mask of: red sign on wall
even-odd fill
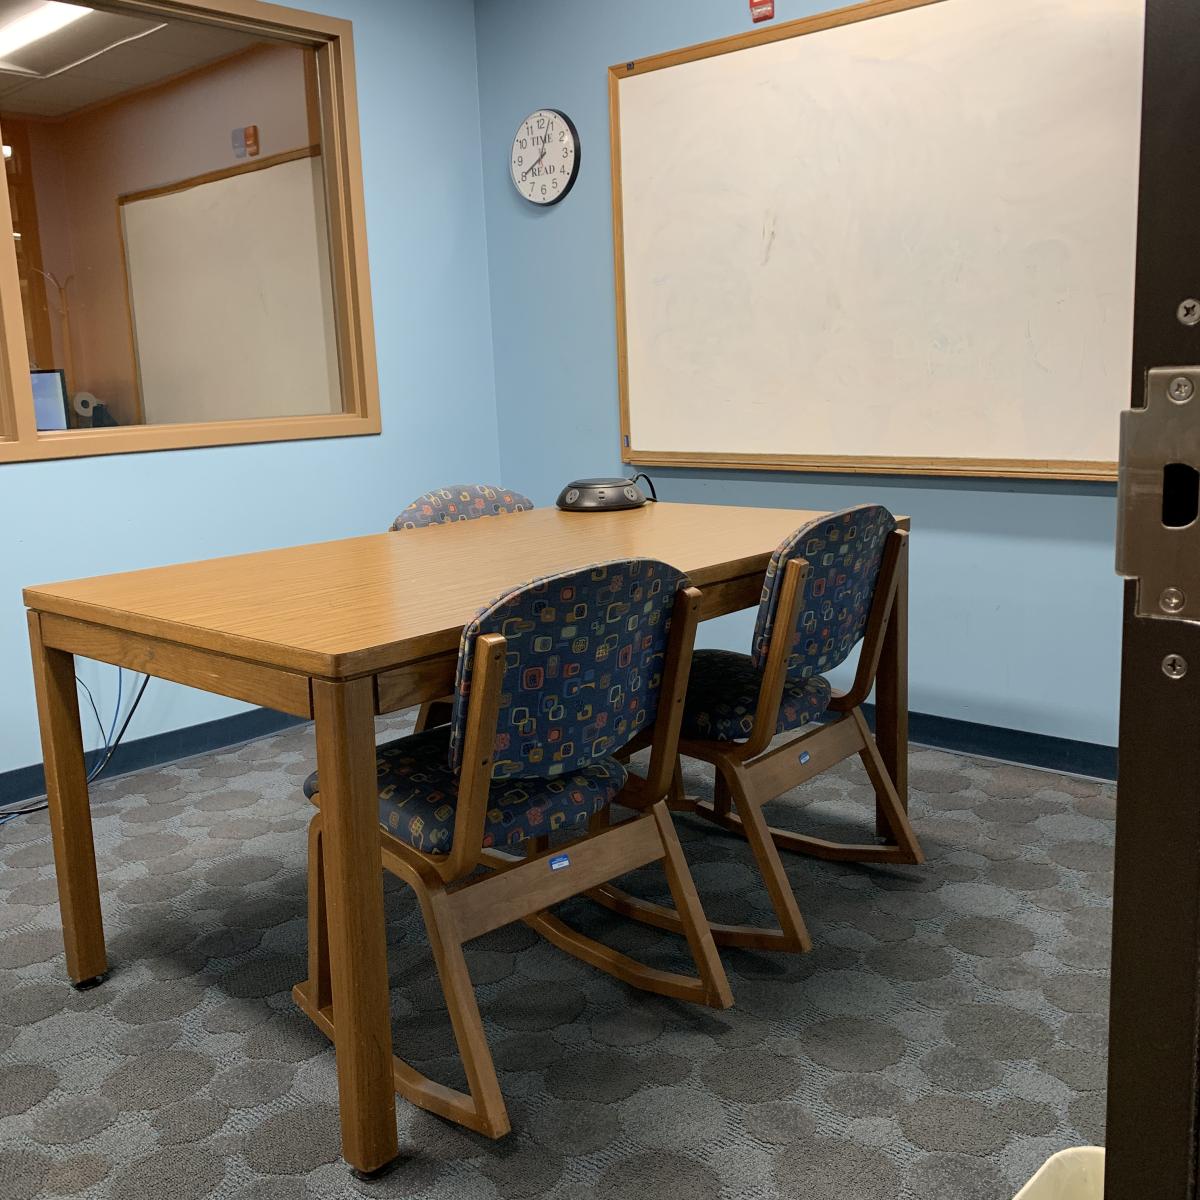
[[[749,4],[752,20],[756,23],[774,18],[774,0],[749,0]]]

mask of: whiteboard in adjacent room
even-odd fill
[[[320,414],[342,411],[321,157],[308,156],[124,203],[121,207],[140,390],[146,424],[154,424]]]
[[[615,68],[614,186],[626,457],[635,463],[683,461],[901,470],[1106,477],[1118,452],[1118,412],[1129,403],[1141,84],[1143,0],[943,0],[938,3],[681,62],[687,53]]]

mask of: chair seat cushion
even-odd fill
[[[451,848],[457,800],[458,777],[448,766],[449,727],[441,727],[377,746],[377,767],[380,825],[392,835],[425,853],[444,854]],[[568,829],[586,830],[589,817],[603,810],[624,786],[628,775],[624,767],[614,759],[603,758],[555,778],[513,777],[492,782],[482,844],[486,847],[513,845],[535,837]],[[305,794],[311,799],[319,789],[315,771],[304,783]]]
[[[737,741],[747,739],[752,732],[762,675],[748,655],[722,650],[698,650],[694,654],[685,704],[681,734],[686,738],[723,741]],[[832,689],[825,677],[813,676],[803,680],[787,680],[783,693],[776,733],[799,729],[825,712],[830,702]]]

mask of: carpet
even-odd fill
[[[930,860],[922,868],[844,865],[790,857],[787,866],[817,947],[804,957],[724,951],[736,1006],[723,1014],[639,994],[563,955],[518,925],[477,940],[466,952],[515,1131],[496,1144],[397,1102],[402,1165],[374,1184],[355,1182],[338,1158],[335,1068],[330,1044],[291,1005],[290,986],[305,976],[306,805],[299,787],[315,763],[310,726],[95,785],[96,847],[113,975],[102,987],[79,994],[66,985],[48,825],[44,812],[0,826],[0,1199],[51,1197],[277,1200],[351,1196],[451,1200],[539,1197],[556,1200],[1005,1200],[1058,1148],[1102,1140],[1114,796],[1111,785],[925,750],[912,753],[912,817]],[[406,889],[390,878],[386,886],[395,1046],[416,1065],[452,1084],[463,1079],[418,914]],[[746,846],[692,818],[677,821],[697,885],[712,919],[766,923],[772,918]],[[870,824],[873,808],[864,773],[854,762],[809,783],[767,811],[780,824],[835,833]],[[676,939],[575,901],[564,917],[659,966],[680,964]],[[628,877],[631,890],[661,895],[662,879],[651,868]],[[711,786],[699,769],[687,773],[691,791]]]

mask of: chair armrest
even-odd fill
[[[452,845],[442,873],[448,881],[462,877],[471,871],[479,861],[483,848],[483,837],[494,762],[494,750],[506,654],[507,639],[497,634],[484,634],[475,639],[475,662],[468,705],[466,737],[462,755]]]
[[[698,589],[689,586],[677,592],[672,615],[672,621],[659,695],[656,720],[653,727],[651,759],[643,793],[651,804],[667,795],[672,782],[678,756],[678,745],[702,597]]]
[[[854,682],[846,693],[836,696],[829,705],[830,711],[845,712],[861,706],[866,700],[874,687],[887,631],[894,609],[900,573],[908,554],[909,536],[908,531],[897,529],[890,532],[885,546],[872,607],[864,633],[862,647]]]
[[[740,748],[742,758],[754,757],[765,750],[774,736],[787,675],[787,667],[810,567],[806,559],[794,558],[785,565],[771,640],[759,692],[754,721],[750,737]]]

